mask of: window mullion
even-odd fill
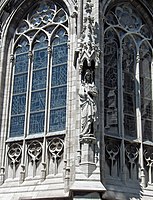
[[[153,51],[152,53],[151,66],[151,87],[153,90]],[[151,98],[152,103],[151,110],[152,108],[151,113],[153,113],[153,93],[152,91]],[[153,119],[152,121],[152,127],[151,125],[152,131],[153,129]],[[153,131],[152,132],[152,142],[153,140]]]
[[[137,136],[140,141],[142,141],[142,133],[141,118],[141,101],[140,86],[140,73],[139,69],[140,57],[139,52],[137,52],[136,61],[136,68],[135,81],[136,97],[136,113],[137,129]]]
[[[32,56],[33,56],[31,51],[29,51],[28,58],[29,58],[28,65],[28,72],[27,87],[26,101],[25,116],[24,132],[23,143],[22,151],[21,164],[20,179],[21,184],[24,180],[25,168],[25,155],[26,145],[26,141],[25,141],[27,134],[28,136],[29,120],[29,115],[30,95],[30,91],[31,75],[32,60]]]
[[[118,123],[119,135],[122,137],[120,138],[124,138],[124,120],[123,105],[123,79],[122,64],[122,59],[123,51],[122,46],[122,42],[121,40],[120,44],[118,59],[118,106],[119,104],[118,109]]]
[[[28,88],[27,92],[26,105],[25,120],[26,120],[25,123],[25,138],[28,134],[29,126],[30,110],[31,95],[32,81],[32,74],[33,60],[32,62],[33,55],[31,51],[29,53],[29,65],[28,74],[28,78],[27,85],[28,83],[27,88]]]
[[[50,108],[49,110],[50,104],[49,105],[50,100],[49,102],[50,97],[49,99],[50,89],[50,85],[51,75],[50,77],[51,65],[50,61],[51,59],[51,48],[52,47],[48,46],[48,55],[47,70],[47,74],[46,89],[46,101],[45,106],[46,104],[45,111],[45,115],[44,130],[44,136],[43,145],[42,160],[42,165],[43,169],[41,170],[42,174],[42,180],[46,179],[45,178],[46,172],[45,173],[46,169],[46,136],[48,132],[49,128],[49,114]]]
[[[140,84],[140,55],[139,51],[137,51],[136,62],[136,69],[135,80],[136,84],[135,82],[136,96],[136,113],[137,129],[137,136],[140,141],[140,158],[139,156],[140,161],[141,171],[140,173],[142,185],[145,186],[145,178],[144,169],[143,152],[143,144],[142,129],[141,112],[141,101]]]

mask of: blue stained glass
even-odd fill
[[[30,115],[30,122],[29,133],[33,134],[36,133],[40,133],[44,131],[44,124],[45,112],[41,112],[39,113],[35,113]]]
[[[64,109],[52,110],[51,109],[50,118],[50,130],[51,132],[56,131],[61,131],[65,129],[66,119],[66,108],[62,108]]]
[[[52,81],[51,85],[53,86],[62,85],[67,83],[67,66],[65,63],[65,65],[53,67],[52,70]]]
[[[25,116],[23,115],[21,116],[15,116],[11,117],[11,121],[10,132],[10,136],[13,137],[18,136],[22,136],[24,132],[24,124]]]
[[[32,93],[31,102],[31,111],[37,111],[44,110],[45,109],[45,105],[46,93],[45,91],[40,91],[38,92],[34,92]]]
[[[67,44],[60,44],[62,45],[54,46],[53,49],[53,65],[61,64],[67,62],[67,57],[68,51]]]
[[[66,106],[66,100],[67,88],[66,86],[64,87],[52,88],[51,93],[51,109],[54,108],[65,106]]]
[[[47,74],[47,69],[43,69],[45,70],[41,70],[35,71],[33,73],[32,86],[32,90],[36,90],[46,88],[46,84]]]
[[[24,53],[28,51],[29,50],[29,46],[28,41],[24,40],[20,43],[19,43],[17,48],[16,51],[17,54]]]
[[[27,72],[28,70],[28,54],[26,53],[27,54],[18,55],[16,56],[15,69],[15,74],[20,73]]]
[[[47,67],[47,61],[48,53],[46,47],[45,49],[37,50],[34,52],[34,68],[33,66],[34,69],[45,68]]]
[[[25,93],[24,95],[17,95],[13,96],[12,103],[12,115],[24,113],[25,111],[26,97]]]
[[[46,35],[42,35],[40,36],[39,37],[36,41],[38,42],[34,45],[34,47],[35,50],[38,49],[47,47],[47,40]],[[38,24],[37,25],[42,21],[41,17],[36,17],[35,20],[37,21],[34,21]]]
[[[24,74],[20,75],[15,75],[14,78],[14,83],[13,92],[14,94],[19,93],[25,93],[27,89],[27,74]]]

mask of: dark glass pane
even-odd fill
[[[24,74],[20,75],[15,75],[14,77],[14,81],[13,92],[14,94],[19,93],[25,93],[27,89],[27,74]]]
[[[151,99],[152,97],[152,80],[147,78],[142,78],[141,76],[140,80],[140,84],[141,96],[145,98]]]
[[[33,73],[32,84],[32,90],[36,90],[46,88],[47,73],[47,69],[45,69],[43,70],[34,71]]]
[[[15,69],[15,74],[20,73],[27,72],[28,70],[28,54],[21,54],[23,55],[18,55],[16,56]]]
[[[124,126],[125,136],[134,137],[135,139],[136,135],[136,122],[135,117],[128,115],[124,115]]]
[[[33,63],[34,61],[34,66],[33,67],[34,69],[45,68],[47,67],[47,61],[48,53],[46,47],[45,49],[37,50],[34,52],[34,59]]]
[[[51,85],[54,86],[62,85],[67,83],[67,65],[63,65],[61,66],[57,66],[52,68],[52,81]]]
[[[152,101],[151,100],[143,99],[142,97],[141,102],[141,112],[142,118],[151,119],[152,119]]]
[[[31,134],[36,133],[40,133],[44,131],[44,124],[45,112],[41,112],[39,113],[35,113],[30,115],[30,122],[29,133]]]
[[[133,93],[135,88],[135,81],[133,80],[135,80],[132,74],[126,73],[124,73],[124,86],[123,84],[124,91],[129,93]]]
[[[52,60],[54,66],[55,65],[61,64],[67,62],[67,50],[68,52],[67,44],[60,44],[62,45],[54,46],[53,49],[53,62]]]
[[[21,116],[15,116],[11,117],[11,121],[10,132],[10,136],[13,137],[18,136],[22,136],[24,132],[24,124],[25,116],[23,115]]]
[[[66,101],[67,87],[60,87],[58,88],[53,88],[51,91],[51,109],[54,108],[64,106],[66,106]]]
[[[24,113],[25,111],[26,99],[26,95],[25,94],[23,95],[17,95],[13,96],[12,103],[12,115]]]
[[[46,109],[45,108],[45,103],[46,95],[46,91],[40,91],[38,92],[34,92],[32,93],[31,102],[31,111],[38,111]]]
[[[104,82],[105,86],[112,87],[113,88],[117,86],[117,69],[111,67],[107,67],[106,69],[105,67],[105,84]]]
[[[153,140],[153,131],[152,127],[153,125],[151,120],[142,119],[142,123],[143,135],[143,139],[151,141]]]
[[[56,131],[60,131],[65,129],[66,117],[66,108],[62,108],[64,109],[52,110],[51,109],[50,120],[50,130],[51,132]]]
[[[123,94],[124,100],[124,112],[130,114],[135,114],[135,103],[133,95],[132,95],[125,93]]]

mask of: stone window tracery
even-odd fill
[[[37,2],[30,8],[28,12],[18,25],[13,38],[13,45],[10,66],[11,71],[10,96],[8,128],[6,142],[6,149],[7,153],[3,158],[2,177],[3,175],[2,182],[6,178],[18,178],[21,183],[24,181],[25,177],[38,177],[43,180],[45,179],[46,175],[60,173],[64,165],[63,157],[64,147],[64,138],[66,126],[66,114],[67,92],[67,73],[68,51],[68,15],[62,5],[47,0],[42,2]]]
[[[9,136],[14,137],[39,133],[61,131],[65,129],[66,117],[67,75],[67,57],[68,53],[67,42],[67,25],[68,17],[64,9],[52,2],[50,3],[46,1],[35,6],[33,10],[29,12],[17,28],[14,40],[15,45],[13,55],[14,55],[13,76],[14,81],[13,84],[13,88],[10,129]]]

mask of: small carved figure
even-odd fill
[[[97,89],[93,81],[93,72],[92,72],[88,69],[87,69],[84,76],[84,80],[82,81],[79,93],[80,98],[81,114],[81,136],[88,135],[93,135],[95,130],[93,129],[95,129],[94,125],[96,121],[96,116],[97,108],[96,103],[94,98],[97,96]]]

